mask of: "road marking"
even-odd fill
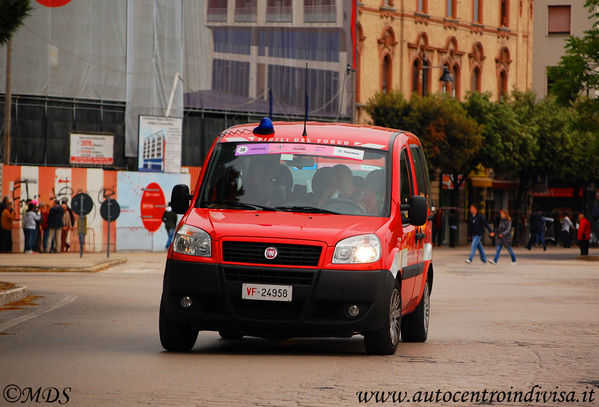
[[[69,304],[77,299],[77,295],[66,295],[63,299],[51,305],[44,308],[38,309],[10,320],[0,325],[0,333],[10,328],[35,318]]]

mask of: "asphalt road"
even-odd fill
[[[439,392],[437,397],[467,391],[529,391],[535,384],[548,391],[576,391],[577,405],[599,405],[597,401],[584,404],[582,392],[599,391],[599,262],[576,261],[575,250],[552,249],[546,253],[518,251],[519,264],[512,268],[505,256],[498,266],[464,264],[464,250],[442,250],[435,253],[435,279],[431,303],[432,311],[429,341],[422,344],[401,344],[395,356],[377,357],[364,355],[362,339],[298,339],[279,343],[250,337],[239,341],[223,341],[214,333],[201,333],[191,354],[171,354],[163,352],[158,339],[157,324],[164,254],[131,254],[128,264],[95,274],[3,274],[1,279],[27,284],[35,305],[0,310],[0,391],[0,406],[16,394],[15,385],[22,389],[57,388],[73,406],[197,405],[202,406],[334,406],[375,405],[374,400],[359,404],[357,391],[406,391],[409,398],[419,391]],[[561,405],[555,401],[507,402],[507,392],[502,405]],[[471,400],[464,402],[459,402],[409,403],[404,405],[476,405]]]

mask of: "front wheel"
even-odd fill
[[[166,351],[186,352],[192,349],[197,339],[198,331],[191,329],[187,326],[171,319],[166,314],[164,298],[161,300],[159,318],[159,331],[161,344]]]
[[[420,302],[416,309],[411,313],[404,316],[401,326],[401,330],[402,340],[405,342],[425,342],[428,335],[430,312],[430,285],[428,280],[425,285],[423,294]]]
[[[375,331],[364,332],[364,341],[366,352],[372,355],[390,355],[395,354],[400,338],[402,315],[401,293],[399,284],[397,280],[389,299],[388,316],[385,322],[381,328]]]

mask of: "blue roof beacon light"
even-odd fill
[[[265,118],[262,118],[258,127],[254,128],[253,133],[257,135],[262,135],[266,136],[268,135],[272,135],[275,133],[273,124],[271,119],[267,117],[263,117]]]

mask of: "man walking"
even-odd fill
[[[529,218],[530,222],[530,236],[527,247],[528,250],[531,250],[532,245],[537,243],[540,241],[542,242],[544,252],[547,250],[546,244],[544,238],[544,224],[542,215],[538,209],[535,207]]]
[[[580,251],[582,256],[587,256],[589,251],[589,243],[591,231],[591,226],[589,220],[586,219],[583,213],[579,213],[579,226],[577,236],[579,243]]]
[[[2,204],[3,209],[2,209],[0,217],[0,240],[1,244],[0,247],[0,251],[4,253],[8,253],[12,252],[12,232],[14,220],[14,211],[12,207],[12,204],[6,197]]]
[[[561,237],[564,249],[565,248],[569,248],[571,243],[569,242],[571,241],[570,236],[570,232],[573,227],[573,225],[571,221],[567,215],[568,214],[564,212],[563,216],[561,233]]]
[[[465,260],[467,264],[471,264],[477,249],[480,254],[481,264],[485,264],[487,260],[481,241],[485,227],[491,234],[492,231],[486,219],[478,211],[478,207],[472,203],[469,210],[471,215],[470,226],[470,233],[472,240],[470,256]]]
[[[60,204],[59,200],[55,200],[53,206],[50,210],[48,214],[48,236],[47,251],[53,251],[57,253],[60,252],[61,244],[61,236],[63,225],[63,221],[64,211]],[[53,250],[50,249],[53,247]]]
[[[164,212],[162,217],[162,221],[164,224],[168,235],[167,242],[165,246],[168,250],[173,239],[174,234],[177,223],[178,217],[177,219],[177,214],[173,212],[171,207],[171,203],[169,202],[167,207]]]

